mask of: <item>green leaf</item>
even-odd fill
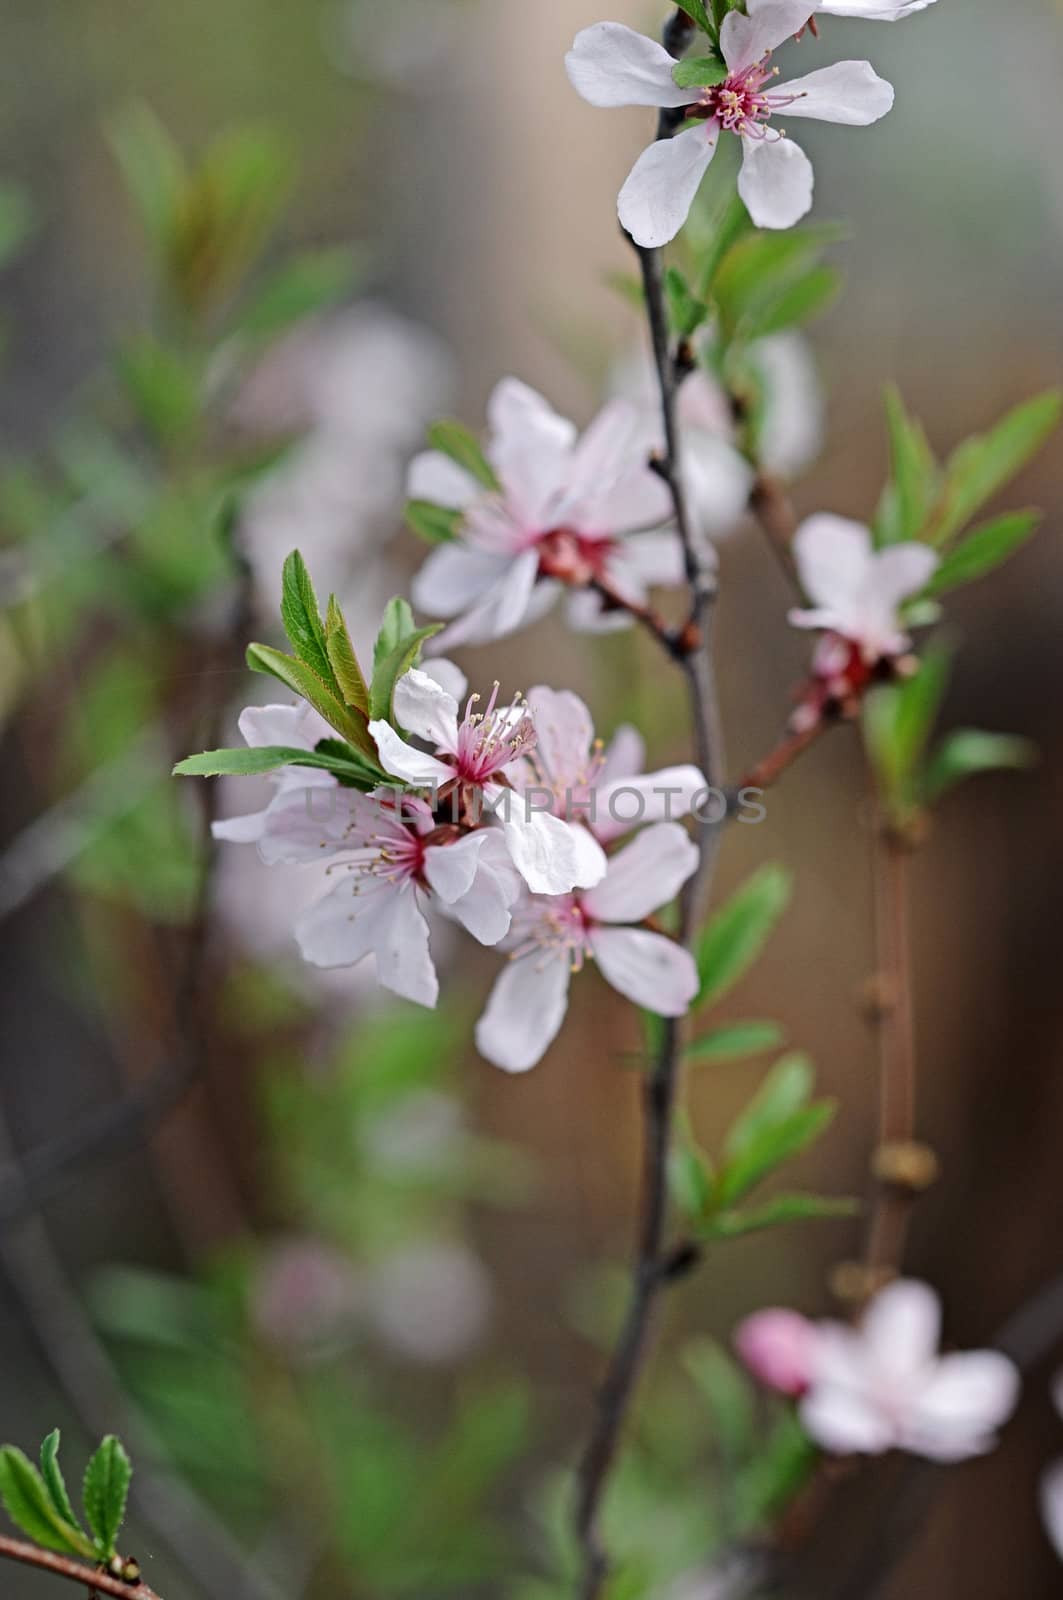
[[[699,26],[703,31],[711,36],[715,36],[715,28],[705,6],[704,0],[676,0],[677,6]]]
[[[700,1218],[711,1208],[714,1188],[714,1177],[708,1156],[691,1143],[676,1143],[669,1156],[668,1173],[670,1190],[677,1206],[692,1218]]]
[[[1014,477],[1038,451],[1058,425],[1063,407],[1063,395],[1057,391],[1050,391],[1014,409],[988,434],[970,439],[958,447],[947,463],[940,501],[931,522],[933,544],[945,544],[968,523],[978,510]]]
[[[348,297],[362,275],[363,265],[359,252],[340,245],[298,255],[270,278],[235,320],[236,332],[256,341],[272,340],[305,318],[329,309]]]
[[[728,71],[724,62],[716,55],[697,57],[688,57],[675,63],[672,76],[677,86],[681,88],[702,87],[712,87],[725,81]]]
[[[34,223],[33,208],[27,196],[21,188],[9,182],[0,182],[0,267],[5,266],[18,252],[32,231]]]
[[[153,438],[166,447],[191,433],[198,418],[200,407],[200,374],[187,357],[163,345],[147,334],[131,340],[119,351],[116,360],[117,370],[139,420]]]
[[[693,294],[682,271],[677,266],[669,266],[665,275],[665,286],[670,320],[673,331],[679,339],[687,339],[699,328],[709,315],[709,308]]]
[[[602,273],[602,283],[628,305],[640,313],[644,311],[645,303],[645,291],[641,279],[637,274],[625,271],[615,270]]]
[[[184,158],[176,142],[152,110],[142,102],[133,102],[111,119],[108,129],[108,138],[147,237],[157,251],[165,252],[171,244],[188,177]]]
[[[51,1551],[78,1556],[90,1560],[94,1559],[95,1551],[89,1540],[57,1510],[37,1469],[22,1452],[13,1446],[8,1445],[0,1449],[0,1497],[11,1520],[38,1545]]]
[[[910,801],[912,785],[920,759],[928,743],[947,691],[951,667],[951,652],[943,646],[934,646],[926,651],[915,674],[899,683],[876,688],[866,697],[863,714],[863,728],[866,747],[885,794],[891,805],[902,808]]]
[[[417,664],[424,641],[441,631],[441,623],[416,630],[405,636],[389,655],[385,656],[375,669],[370,694],[372,719],[391,720],[392,701],[396,684],[403,675]]]
[[[382,775],[379,767],[371,767],[361,760],[357,751],[342,743],[339,748],[346,753],[342,756],[292,747],[268,747],[223,749],[201,753],[184,759],[174,766],[172,775],[196,777],[235,776],[257,776],[291,765],[328,771],[342,779],[361,785],[367,782],[373,786],[380,782]]]
[[[428,438],[432,447],[448,456],[489,490],[497,491],[500,486],[497,477],[489,463],[476,436],[460,422],[452,419],[443,419],[433,424],[428,431]]]
[[[705,1224],[701,1232],[708,1238],[731,1239],[794,1222],[845,1218],[860,1214],[860,1202],[850,1197],[824,1197],[797,1192],[780,1195],[754,1209],[741,1212],[726,1210],[715,1213]]]
[[[770,1021],[739,1021],[720,1026],[689,1044],[684,1057],[689,1063],[712,1064],[732,1061],[773,1049],[784,1042],[783,1030],[777,1023]]]
[[[691,1376],[708,1405],[712,1416],[714,1437],[719,1440],[725,1460],[730,1465],[749,1455],[754,1443],[756,1411],[753,1387],[737,1363],[720,1344],[710,1338],[698,1338],[685,1347],[682,1354],[682,1365]]]
[[[188,198],[182,211],[180,236],[172,265],[173,276],[186,304],[197,312],[237,286],[256,261],[287,202],[295,180],[295,164],[285,139],[266,125],[227,128],[212,142],[191,182]]]
[[[880,544],[893,544],[917,538],[924,528],[937,489],[939,470],[930,448],[922,425],[908,414],[899,391],[891,385],[884,394],[891,458],[891,484],[881,503],[876,528]]]
[[[942,741],[928,765],[923,781],[922,799],[930,806],[950,790],[968,777],[994,771],[1029,769],[1037,764],[1040,755],[1035,744],[1021,737],[997,734],[973,729],[961,729],[953,732]]]
[[[332,690],[339,692],[327,650],[325,628],[321,619],[319,605],[306,563],[298,549],[288,555],[283,568],[280,613],[287,636],[298,658],[310,668]]]
[[[711,219],[705,239],[698,242],[699,291],[702,298],[707,298],[714,289],[717,274],[723,262],[737,241],[750,233],[753,225],[744,203],[736,192],[730,192],[724,205]]]
[[[463,515],[459,509],[442,507],[428,501],[418,500],[408,500],[405,507],[405,519],[412,531],[428,543],[435,544],[450,542],[457,538]]]
[[[791,898],[793,881],[790,873],[779,865],[768,864],[755,873],[713,917],[699,938],[696,954],[700,985],[696,1006],[713,1004],[732,988],[756,961]]]
[[[367,716],[369,709],[369,691],[355,653],[341,608],[333,594],[328,603],[325,626],[325,644],[334,679],[346,704]]]
[[[330,686],[323,682],[308,665],[268,646],[253,644],[248,647],[247,662],[251,670],[273,676],[313,706],[335,730],[374,764],[377,760],[377,752],[364,716],[343,704]]]
[[[128,1455],[115,1435],[107,1435],[88,1463],[83,1484],[83,1498],[87,1520],[96,1538],[98,1550],[103,1560],[109,1560],[115,1552],[115,1543],[124,1518],[132,1468]]]
[[[809,1105],[815,1075],[809,1057],[795,1052],[780,1059],[765,1080],[760,1089],[729,1130],[724,1149],[725,1162],[718,1188],[721,1199],[729,1203],[739,1198],[782,1163],[805,1148],[824,1130],[836,1114],[835,1102],[824,1101]]]
[[[793,281],[780,287],[751,318],[744,332],[748,340],[761,339],[803,324],[826,311],[838,296],[844,281],[840,269],[830,265],[816,265]]]
[[[401,642],[416,631],[416,622],[408,602],[400,597],[394,597],[386,604],[381,624],[374,646],[374,674],[386,658],[391,655]]]
[[[57,1427],[42,1442],[40,1455],[42,1476],[51,1502],[56,1512],[63,1521],[73,1526],[78,1527],[78,1520],[72,1507],[58,1460],[60,1432]]]
[[[983,577],[1007,560],[1033,536],[1043,520],[1040,511],[1031,509],[1004,515],[979,526],[947,553],[924,591],[926,595],[937,596]]]
[[[799,287],[825,247],[843,236],[842,230],[829,224],[780,232],[755,232],[744,235],[728,250],[715,275],[713,289],[724,331],[730,337],[755,338],[781,314],[777,309],[791,291],[796,295],[796,310],[800,310],[801,296],[810,292]],[[825,291],[825,284],[813,288],[812,299]]]

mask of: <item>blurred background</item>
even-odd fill
[[[2,7],[0,653],[3,777],[0,887],[6,1000],[0,1020],[0,1357],[3,1437],[27,1448],[58,1423],[73,1478],[96,1436],[121,1432],[141,1475],[128,1542],[165,1600],[210,1596],[519,1596],[565,1595],[564,1473],[584,1432],[628,1246],[638,1171],[637,1023],[592,973],[578,984],[563,1038],[529,1077],[509,1080],[475,1055],[470,1032],[497,958],[455,940],[441,1014],[386,1009],[364,972],[317,974],[299,963],[291,923],[320,886],[232,844],[210,852],[204,822],[256,809],[255,784],[174,784],[173,759],[234,738],[239,708],[273,697],[241,664],[246,639],[275,636],[281,560],[298,543],[320,586],[344,597],[359,647],[424,553],[402,524],[403,472],[431,417],[451,412],[478,429],[489,387],[514,372],[584,423],[639,346],[639,317],[607,281],[628,269],[613,198],[647,132],[641,112],[595,113],[570,91],[561,61],[576,29],[604,15],[593,0],[183,0],[8,0]],[[895,114],[866,133],[806,125],[819,183],[814,220],[845,219],[845,292],[811,330],[816,386],[801,361],[791,466],[802,465],[823,404],[823,450],[794,487],[799,508],[870,518],[887,470],[880,390],[895,379],[940,453],[1061,375],[1063,11],[1053,0],[944,0],[898,28],[825,19],[815,61],[866,54],[899,89]],[[942,1290],[950,1341],[979,1345],[1062,1263],[1063,1036],[1056,939],[1063,908],[1059,441],[1026,474],[1011,502],[1046,507],[1047,531],[993,583],[965,591],[949,612],[958,657],[944,720],[1027,735],[1043,753],[1036,773],[983,778],[950,800],[916,866],[914,935],[922,1134],[940,1153],[944,1180],[918,1208],[908,1265]],[[800,1172],[802,1186],[862,1195],[875,1112],[875,1047],[857,1002],[874,960],[867,803],[857,736],[839,731],[771,793],[766,822],[728,835],[720,892],[772,859],[796,872],[796,897],[777,935],[721,1015],[776,1018],[843,1110]],[[732,1243],[677,1295],[612,1513],[636,1575],[625,1594],[700,1600],[697,1572],[736,1524],[727,1491],[759,1416],[721,1350],[736,1319],[770,1300],[826,1312],[830,1266],[860,1247],[855,1219]],[[880,1593],[997,1600],[1058,1594],[1061,1572],[1037,1520],[1037,1477],[1063,1443],[1042,1370],[998,1453],[947,1477]],[[740,521],[721,546],[720,671],[733,772],[772,748],[806,661],[806,642],[783,626],[788,588],[760,534]],[[469,674],[576,687],[606,734],[627,718],[649,729],[656,764],[685,758],[680,688],[640,638],[579,639],[552,617],[512,642],[462,657]],[[691,1118],[711,1149],[762,1075],[763,1060],[702,1068],[690,1085]],[[183,185],[180,250],[167,254],[158,197]],[[609,15],[656,32],[663,7],[614,0]],[[5,1594],[43,1596],[50,1580],[10,1568]]]

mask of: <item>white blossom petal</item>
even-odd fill
[[[936,1357],[940,1336],[940,1301],[935,1292],[926,1284],[913,1280],[901,1279],[887,1285],[872,1300],[861,1325],[861,1335],[873,1361],[880,1371],[906,1376],[921,1372]]]
[[[507,790],[497,813],[502,817],[505,842],[514,864],[532,892],[538,894],[567,894],[577,887],[591,887],[605,876],[606,860],[599,847],[595,855],[588,848],[586,830],[577,828],[548,813],[532,809],[522,797]],[[489,788],[484,792],[491,803],[498,799],[500,791]]]
[[[673,240],[685,223],[703,177],[714,157],[718,143],[718,123],[708,122],[650,146],[637,161],[620,194],[618,208],[621,223],[642,248],[659,248]]]
[[[894,21],[928,8],[936,0],[819,0],[816,9],[817,14],[826,14],[867,20]]]
[[[799,1412],[802,1425],[811,1438],[824,1449],[835,1454],[883,1454],[895,1445],[894,1433],[887,1419],[867,1404],[860,1392],[839,1387],[814,1388],[801,1403]]]
[[[787,479],[795,477],[815,459],[822,447],[824,432],[824,400],[815,362],[809,342],[797,333],[781,333],[756,342],[749,355],[760,375],[764,393],[759,448],[761,462],[768,471]]]
[[[706,777],[694,765],[683,765],[647,774],[599,781],[595,793],[594,830],[604,843],[618,837],[645,823],[669,823],[690,813],[693,801],[699,796],[705,797],[708,786]],[[666,904],[670,896],[661,896],[656,905]],[[684,830],[679,829],[685,839],[689,840]]]
[[[543,613],[553,601],[557,587],[537,582],[539,558],[536,550],[529,549],[508,564],[499,578],[481,600],[433,640],[434,650],[444,650],[463,644],[488,643],[506,636]]]
[[[871,534],[867,527],[852,520],[825,513],[808,518],[800,527],[793,541],[793,552],[802,589],[814,605],[828,611],[844,611],[850,608],[865,582],[873,561],[873,546]]]
[[[555,411],[541,395],[518,379],[508,377],[497,385],[488,403],[488,416],[491,432],[486,453],[503,485],[506,501],[526,532],[542,532],[549,523],[550,507],[564,486],[577,433],[574,425]]]
[[[214,839],[234,843],[258,843],[264,835],[267,825],[268,809],[264,809],[260,812],[233,818],[213,821],[211,825],[211,834]]]
[[[770,229],[785,229],[794,225],[811,209],[814,184],[814,176],[811,162],[801,149],[787,138],[743,139],[743,159],[738,181],[738,190],[752,220],[757,226]],[[727,20],[739,15],[731,12]]]
[[[393,713],[398,724],[416,736],[434,744],[441,750],[452,754],[457,750],[459,708],[456,699],[431,675],[417,668],[407,671],[396,684],[393,699]]]
[[[406,743],[390,725],[382,720],[369,723],[369,731],[376,742],[381,764],[388,773],[413,786],[432,788],[449,782],[454,776],[452,768],[435,758]]]
[[[559,1032],[566,1013],[571,964],[565,951],[537,951],[509,964],[497,979],[475,1033],[477,1048],[485,1058],[504,1070],[513,1073],[524,1073],[538,1063]]]
[[[690,953],[663,935],[639,928],[597,926],[590,930],[589,941],[599,968],[608,983],[627,998],[660,1016],[675,1017],[685,1014],[698,989],[699,982],[696,965]]]
[[[428,927],[418,905],[416,891],[412,883],[398,887],[350,876],[301,916],[295,927],[301,954],[310,964],[327,968],[353,966],[370,954],[375,956],[379,983],[401,996],[431,1008],[438,998],[438,984],[428,949]]]
[[[458,616],[482,600],[509,573],[512,557],[504,552],[487,551],[454,540],[439,546],[430,553],[412,581],[411,597],[416,608],[430,616],[449,618]]]
[[[731,10],[724,19],[720,32],[721,51],[731,74],[738,73],[759,62],[764,56],[801,31],[817,8],[813,0],[747,0],[747,15]]]
[[[637,729],[625,723],[617,729],[612,740],[606,750],[598,779],[599,786],[611,783],[623,778],[642,774],[645,763],[645,742]]]
[[[939,565],[939,555],[923,542],[913,540],[887,547],[876,554],[871,569],[865,578],[861,594],[871,591],[880,603],[894,610],[903,602],[921,591],[929,581]]]
[[[485,489],[472,475],[441,451],[427,451],[415,457],[408,470],[406,492],[409,499],[426,501],[445,507],[463,510],[485,494]]]
[[[662,45],[620,23],[602,22],[584,29],[577,36],[565,62],[570,81],[579,94],[592,105],[603,108],[630,106],[675,107],[698,101],[699,91],[679,89],[674,79],[675,60]]]
[[[1063,1561],[1063,1460],[1049,1469],[1043,1476],[1040,1491],[1040,1501],[1043,1519],[1049,1536],[1061,1561]]]
[[[534,723],[536,736],[536,757],[551,782],[563,786],[574,785],[585,780],[594,737],[594,727],[590,712],[581,698],[571,691],[557,691],[545,686],[535,686],[527,693],[527,703]]]
[[[784,109],[786,118],[807,118],[853,126],[866,126],[877,122],[892,109],[895,97],[893,86],[878,76],[868,61],[842,61],[815,71],[799,79],[775,86],[772,91],[773,95],[798,97]]]
[[[605,879],[583,897],[583,907],[594,920],[611,923],[638,923],[672,900],[697,867],[698,851],[685,830],[677,823],[657,823],[640,834],[620,852],[610,858]],[[698,787],[705,787],[701,775],[696,773]]]
[[[468,690],[468,680],[466,674],[453,662],[441,657],[423,661],[418,670],[434,681],[457,702],[462,702]]]
[[[1017,1369],[1007,1357],[995,1351],[976,1351],[947,1355],[936,1363],[933,1376],[918,1397],[906,1427],[907,1447],[938,1460],[953,1461],[980,1454],[993,1445],[996,1430],[1013,1414],[1022,1387]]]

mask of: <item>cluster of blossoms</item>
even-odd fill
[[[482,712],[475,694],[461,711],[466,682],[453,663],[438,661],[406,673],[395,686],[392,719],[369,722],[383,770],[397,781],[366,794],[344,785],[333,773],[288,766],[274,779],[275,793],[263,812],[215,824],[218,838],[255,845],[266,864],[324,862],[333,886],[297,921],[296,936],[304,959],[320,967],[347,967],[372,956],[380,984],[406,999],[434,1007],[439,992],[426,913],[430,905],[490,947],[506,943],[512,959],[495,987],[476,1035],[483,1055],[509,1071],[524,1071],[540,1059],[564,1020],[569,976],[591,956],[612,985],[634,1001],[671,1017],[685,1012],[698,987],[694,960],[670,938],[644,924],[654,911],[671,901],[697,865],[697,850],[678,821],[713,798],[702,773],[690,765],[644,774],[642,741],[632,728],[621,729],[607,750],[596,741],[587,707],[573,694],[533,688],[526,701],[500,707],[497,688]],[[245,710],[239,728],[249,748],[317,751],[333,730],[309,707],[271,706]],[[605,848],[648,823],[629,844],[607,858]]]
[[[674,57],[661,45],[623,25],[604,21],[580,32],[567,59],[568,76],[579,93],[595,107],[656,107],[673,114],[681,130],[652,144],[639,159],[619,195],[620,222],[642,248],[657,248],[671,241],[683,227],[724,132],[739,138],[743,150],[738,190],[754,222],[761,227],[786,230],[811,209],[814,181],[811,162],[778,125],[780,115],[862,127],[878,121],[892,109],[895,91],[864,61],[843,61],[780,84],[772,56],[781,45],[815,23],[817,13],[890,20],[922,8],[922,4],[860,4],[858,0],[836,0],[816,6],[805,0],[748,0],[745,12],[730,10],[719,28],[718,48],[700,82],[679,81]]]
[[[936,1293],[923,1283],[901,1279],[878,1292],[857,1328],[830,1321],[814,1323],[790,1310],[772,1309],[755,1314],[736,1330],[736,1349],[750,1371],[766,1386],[800,1401],[801,1422],[810,1437],[829,1453],[879,1455],[895,1448],[941,1462],[956,1462],[992,1450],[998,1429],[1009,1419],[1017,1404],[1021,1382],[1015,1364],[998,1352],[988,1350],[939,1355],[941,1310]]]

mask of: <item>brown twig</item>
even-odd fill
[[[662,1290],[677,1276],[666,1240],[668,1212],[668,1167],[679,1087],[682,1045],[682,1022],[666,1019],[656,1065],[645,1083],[643,1109],[644,1140],[641,1206],[629,1309],[598,1396],[594,1423],[577,1472],[576,1529],[583,1559],[580,1593],[583,1600],[598,1600],[610,1565],[600,1529],[602,1506],[625,1426],[649,1351],[654,1314]],[[705,570],[696,543],[682,483],[676,415],[677,372],[668,327],[660,252],[636,247],[641,269],[660,391],[666,453],[656,467],[671,491],[678,533],[682,542],[690,603],[690,619],[683,634],[687,648],[669,651],[681,663],[687,678],[699,765],[711,787],[721,782],[723,755],[715,676],[711,650],[711,613],[716,590],[714,577]],[[699,839],[699,863],[683,897],[680,938],[688,948],[692,942],[718,851],[719,824],[703,824]],[[683,12],[677,10],[664,32],[665,45],[676,58],[688,47],[696,29]],[[669,112],[661,117],[661,137],[673,130]]]
[[[88,1589],[90,1596],[94,1593],[120,1597],[120,1600],[161,1600],[157,1593],[141,1580],[132,1582],[113,1576],[104,1570],[90,1567],[79,1561],[41,1549],[31,1544],[5,1536],[0,1536],[0,1558],[37,1568],[82,1585]]]
[[[807,749],[817,742],[833,723],[821,719],[810,728],[787,736],[771,753],[750,769],[739,786],[739,790],[749,788],[765,790],[773,786]]]
[[[794,583],[798,582],[797,571],[792,549],[793,542],[798,526],[797,514],[784,484],[777,478],[761,469],[756,478],[750,495],[750,508],[759,522],[787,578]]]

